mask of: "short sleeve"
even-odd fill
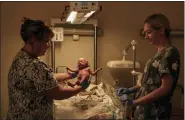
[[[58,83],[55,77],[51,68],[50,68],[44,63],[40,61],[39,62],[38,61],[36,65],[35,63],[35,68],[36,68],[33,76],[34,78],[33,77],[34,84],[36,88],[37,91],[40,92],[45,91],[49,89],[51,89],[58,86]]]
[[[160,77],[163,77],[164,74],[171,74],[173,77],[178,76],[179,72],[180,63],[180,59],[178,50],[174,48],[170,48],[172,49],[167,49],[164,54],[162,58],[159,63],[159,73]]]

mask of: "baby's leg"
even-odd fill
[[[80,83],[81,80],[77,80],[79,81],[76,81],[76,85],[78,85],[79,87]]]
[[[76,85],[78,86],[82,86],[80,85],[81,81],[80,78],[77,82],[76,80]],[[85,90],[82,90],[83,93]]]
[[[74,87],[76,84],[75,83],[67,82],[67,83],[70,87]]]

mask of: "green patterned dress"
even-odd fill
[[[162,75],[169,74],[173,77],[173,85],[170,93],[167,95],[163,97],[162,97],[155,101],[151,103],[143,105],[140,105],[135,108],[134,116],[135,120],[169,120],[169,118],[171,114],[172,105],[171,102],[171,98],[173,95],[173,93],[177,83],[179,75],[180,62],[180,58],[178,50],[173,46],[171,46],[159,52],[152,58],[148,60],[145,66],[144,73],[141,82],[141,87],[137,93],[136,94],[136,99],[137,99],[146,95],[160,87],[162,83],[162,79],[160,79],[164,76]]]

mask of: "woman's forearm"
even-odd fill
[[[172,88],[173,80],[171,75],[165,74],[167,75],[163,75],[161,87],[158,88],[147,95],[140,98],[136,100],[135,101],[136,106],[138,104],[144,104],[155,101],[156,100],[161,97],[166,95],[170,92]]]
[[[135,105],[144,104],[146,104],[154,101],[158,99],[159,97],[164,96],[169,92],[164,89],[160,87],[160,88],[157,89],[153,91],[147,95],[142,97],[135,100]]]

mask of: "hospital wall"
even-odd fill
[[[113,84],[113,78],[109,73],[106,64],[108,61],[122,59],[122,52],[125,47],[134,39],[138,42],[137,49],[137,53],[136,59],[141,65],[141,69],[138,69],[138,71],[143,72],[143,68],[146,61],[153,56],[156,52],[156,48],[150,45],[148,41],[143,39],[138,32],[143,28],[143,22],[147,16],[153,13],[162,13],[166,15],[170,20],[172,29],[179,28],[184,28],[184,2],[99,2],[103,8],[101,12],[94,17],[98,17],[98,26],[103,29],[103,36],[98,37],[98,49],[97,53],[98,57],[98,62],[97,60],[98,67],[102,67],[103,69],[98,75],[98,81],[103,80],[110,84]],[[68,2],[2,2],[0,10],[1,14],[0,26],[1,30],[1,75],[0,89],[1,95],[0,108],[1,112],[0,114],[0,118],[5,118],[7,113],[8,107],[8,98],[7,77],[9,68],[13,59],[15,55],[20,49],[23,45],[19,32],[21,23],[21,18],[25,16],[34,19],[40,19],[49,24],[50,18],[60,18],[64,10],[64,6],[68,5]],[[178,49],[179,49],[181,57],[181,63],[179,83],[184,86],[184,38],[182,37],[176,38],[176,37],[171,40]],[[65,53],[70,53],[68,56],[75,53],[77,51],[72,51],[76,43],[73,43],[70,49],[66,49]],[[50,65],[48,59],[50,56],[49,50],[45,56],[40,58],[44,61]],[[68,64],[66,60],[69,58],[62,58],[66,56],[61,56],[57,61],[57,65],[60,65],[60,59]],[[93,42],[90,37],[86,40],[91,40],[90,42],[86,44],[85,48],[82,47],[81,50],[87,50],[88,45],[92,46],[91,42]],[[128,54],[126,57],[126,59],[132,60],[132,50],[129,50]],[[65,43],[62,43],[57,45],[58,49]],[[92,56],[92,52],[90,49],[88,54]],[[122,79],[125,81],[131,81],[123,77]],[[73,60],[69,59],[74,63],[78,56]],[[84,37],[79,39],[83,41]],[[93,64],[92,60],[89,61]],[[89,55],[89,60],[91,58]]]

